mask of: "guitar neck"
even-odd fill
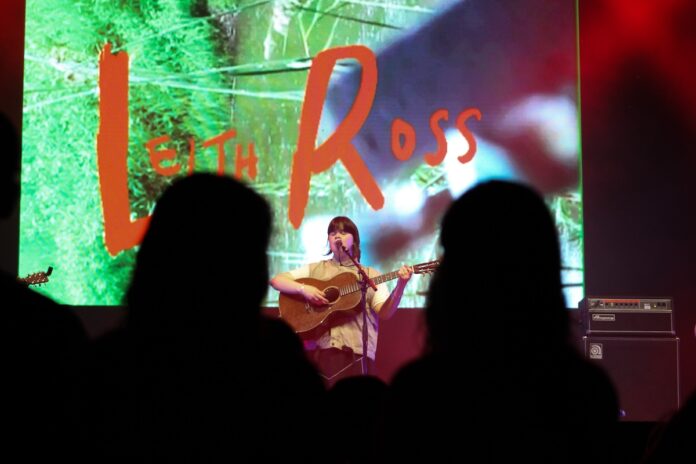
[[[398,271],[393,271],[391,272],[386,274],[382,274],[379,276],[372,279],[375,284],[376,285],[392,280],[398,277]]]
[[[425,263],[418,264],[413,267],[413,273],[416,274],[431,273],[436,269],[440,262],[439,260],[436,260]],[[398,277],[398,270],[377,276],[372,279],[376,286],[377,285],[392,280]],[[341,287],[340,292],[341,295],[346,295],[360,290],[361,288],[360,283],[356,281],[355,283],[344,287]]]
[[[378,285],[385,282],[392,280],[398,277],[398,271],[394,271],[389,273],[385,274],[372,278],[375,285]],[[358,291],[360,291],[361,287],[359,282],[355,283],[341,288],[340,293],[342,295],[349,294]]]

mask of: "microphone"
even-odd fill
[[[342,250],[343,247],[342,240],[339,238],[334,241],[336,249],[341,250]]]

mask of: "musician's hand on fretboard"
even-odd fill
[[[409,281],[414,272],[414,267],[403,264],[401,267],[397,272],[399,279],[405,283]]]

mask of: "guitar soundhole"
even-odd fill
[[[323,290],[326,298],[328,299],[330,303],[328,304],[334,304],[340,297],[340,292],[338,288],[336,287],[329,287]]]

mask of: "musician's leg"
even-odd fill
[[[361,369],[361,355],[355,354],[351,349],[343,349],[332,348],[328,349],[319,349],[309,352],[310,357],[314,362],[328,389],[339,380],[347,377],[358,376],[362,374]],[[368,374],[374,375],[374,361],[368,358]]]

